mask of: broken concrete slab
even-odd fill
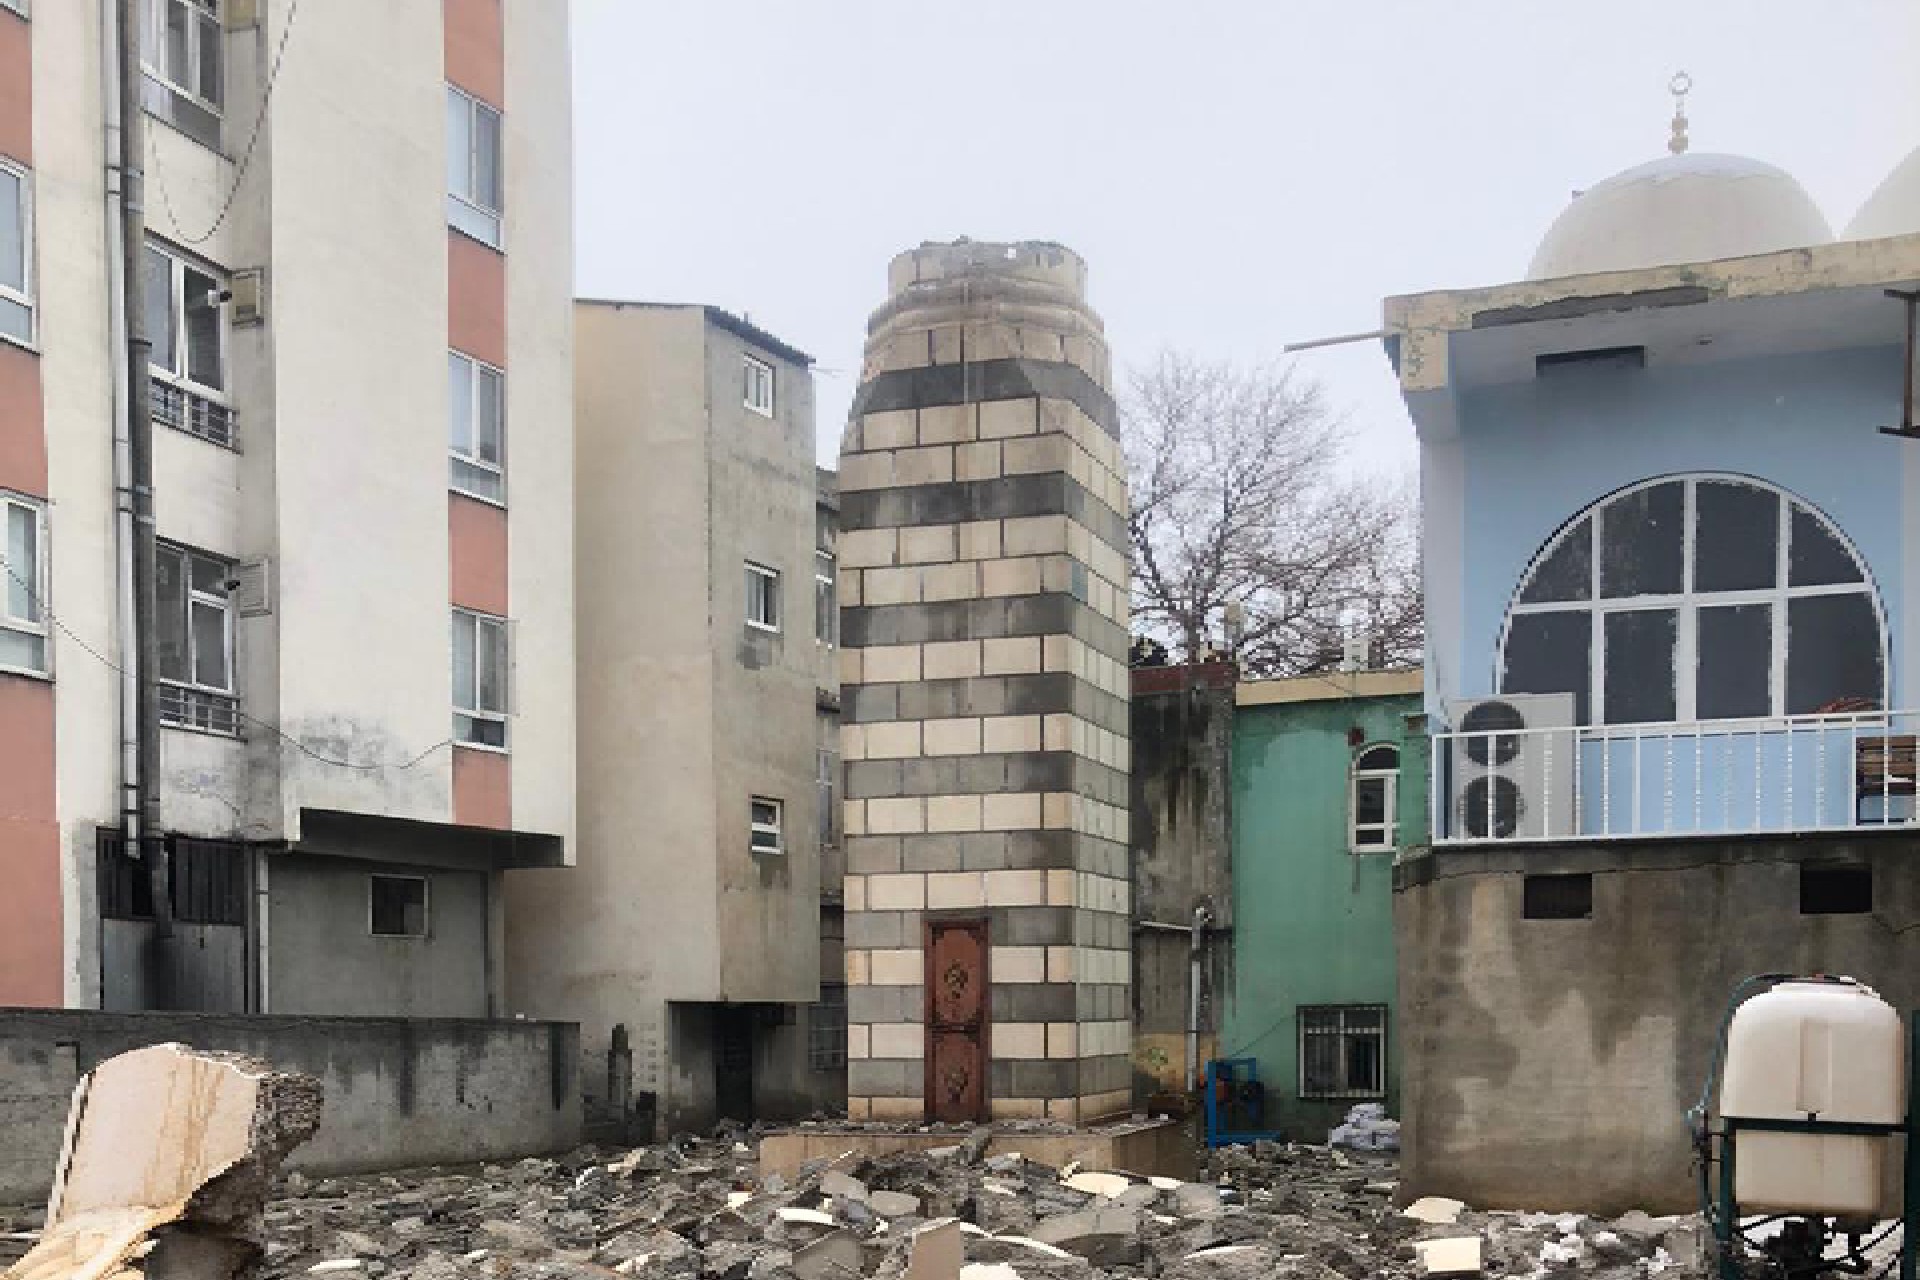
[[[1479,1236],[1467,1236],[1418,1241],[1413,1244],[1420,1275],[1439,1277],[1479,1275],[1483,1268],[1483,1242]]]
[[[958,1220],[943,1219],[917,1227],[910,1239],[908,1259],[903,1280],[958,1280],[964,1259],[965,1241]]]
[[[869,1194],[869,1189],[865,1183],[839,1170],[829,1169],[821,1174],[818,1186],[820,1193],[837,1199],[865,1203]]]
[[[921,1212],[922,1204],[920,1197],[907,1193],[889,1190],[875,1190],[869,1192],[866,1202],[867,1207],[880,1217],[890,1219],[915,1215]]]
[[[1403,1217],[1431,1225],[1448,1225],[1457,1222],[1466,1205],[1462,1201],[1445,1197],[1429,1196],[1416,1200],[1400,1211]]]
[[[864,1269],[863,1250],[858,1237],[848,1230],[832,1231],[793,1253],[791,1269],[798,1280],[848,1280],[862,1276]]]
[[[1109,1198],[1116,1197],[1133,1185],[1130,1179],[1111,1173],[1089,1171],[1075,1173],[1062,1179],[1064,1185],[1087,1194]]]
[[[1222,1210],[1223,1206],[1218,1186],[1195,1183],[1180,1183],[1172,1189],[1171,1201],[1174,1209],[1181,1217],[1202,1218],[1218,1215]]]
[[[7,1280],[60,1280],[72,1276],[110,1276],[132,1269],[158,1274],[187,1267],[208,1280],[241,1275],[261,1256],[260,1218],[276,1172],[287,1153],[311,1136],[320,1122],[321,1088],[310,1076],[276,1071],[259,1060],[165,1044],[124,1053],[99,1065],[76,1088],[41,1242],[4,1273]]]
[[[1110,1204],[1098,1205],[1072,1213],[1059,1214],[1040,1220],[1030,1232],[1032,1239],[1064,1249],[1100,1267],[1127,1266],[1139,1262],[1142,1251],[1139,1235],[1141,1216],[1138,1210]]]

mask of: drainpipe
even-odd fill
[[[132,468],[127,427],[128,369],[122,353],[126,329],[126,263],[121,172],[120,0],[101,0],[101,71],[105,133],[106,221],[109,328],[114,359],[110,361],[114,434],[112,460],[115,506],[116,587],[118,630],[117,649],[120,683],[119,800],[120,824],[130,852],[138,855],[141,834],[139,797],[137,640],[134,622]]]
[[[1190,959],[1189,1004],[1186,1045],[1186,1065],[1191,1087],[1196,1094],[1204,1087],[1204,1072],[1199,1059],[1199,1032],[1202,985],[1202,968],[1206,929],[1212,922],[1213,916],[1209,906],[1204,901],[1194,909],[1190,933]]]

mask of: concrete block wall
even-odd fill
[[[840,560],[850,1115],[856,1119],[918,1118],[924,1113],[924,933],[930,916],[987,920],[990,1016],[987,1103],[991,1116],[1086,1120],[1129,1107],[1128,635],[1124,473],[1101,324],[1084,303],[1084,263],[1059,245],[960,242],[902,253],[890,267],[891,296],[871,320],[866,366],[842,447]]]

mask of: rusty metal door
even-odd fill
[[[935,920],[927,922],[925,942],[926,974],[925,1115],[929,1121],[962,1122],[986,1120],[988,1113],[987,1072],[987,1041],[989,1016],[988,923],[976,920]]]

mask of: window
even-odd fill
[[[452,614],[453,737],[457,743],[503,749],[507,748],[508,673],[509,652],[507,619],[455,608]]]
[[[222,24],[218,0],[145,0],[142,40],[142,64],[145,77],[144,102],[145,108],[208,147],[218,148],[223,101]]]
[[[776,570],[748,561],[745,565],[746,606],[746,623],[751,628],[772,632],[780,631],[780,573]]]
[[[4,581],[0,583],[0,668],[45,674],[48,669],[48,631],[43,603],[48,579],[45,551],[45,520],[42,506],[15,495],[0,494],[0,537],[0,570],[4,570]]]
[[[823,747],[816,750],[818,822],[818,838],[823,849],[836,845],[836,821],[839,807],[836,800],[837,780],[840,764],[838,753]],[[829,720],[824,728],[827,734],[837,736],[837,730]]]
[[[758,854],[779,854],[783,852],[783,804],[780,800],[755,796],[750,801],[750,850]]]
[[[769,418],[774,415],[775,393],[775,372],[772,365],[751,355],[744,355],[743,360],[743,390],[745,407]]]
[[[0,336],[26,343],[33,341],[34,325],[32,286],[32,187],[27,171],[0,158]]]
[[[847,994],[845,985],[840,983],[821,983],[819,1001],[809,1010],[808,1025],[809,1068],[818,1071],[840,1070],[846,1066],[847,1032]]]
[[[168,884],[173,917],[179,922],[212,925],[246,925],[251,886],[250,855],[244,842],[211,840],[174,835],[165,838],[169,867]],[[104,919],[147,920],[153,919],[152,864],[130,855],[123,832],[101,827],[96,834],[97,878],[99,913]]]
[[[1354,852],[1374,852],[1391,851],[1397,848],[1397,781],[1399,770],[1399,749],[1391,744],[1378,744],[1366,748],[1358,754],[1352,767],[1350,795],[1350,849]]]
[[[149,366],[155,380],[150,391],[152,420],[231,448],[235,442],[234,413],[225,403],[227,377],[224,303],[228,296],[227,283],[220,273],[150,243],[146,251],[146,330],[152,344]]]
[[[1884,634],[1876,594],[1858,557],[1827,518],[1792,495],[1744,476],[1702,475],[1657,480],[1616,493],[1570,522],[1536,555],[1511,605],[1502,647],[1499,685],[1503,692],[1572,692],[1581,724],[1623,724],[1758,718],[1812,714],[1848,698],[1885,706]]]
[[[1799,870],[1799,912],[1803,915],[1844,914],[1867,914],[1873,911],[1873,878],[1871,865],[1824,865],[1801,863]]]
[[[1298,1095],[1304,1099],[1350,1099],[1383,1097],[1385,1092],[1386,1010],[1382,1005],[1302,1007],[1298,1012],[1300,1078]]]
[[[503,195],[500,112],[450,85],[447,89],[447,155],[448,185],[447,218],[450,226],[495,249],[501,245]]]
[[[1526,875],[1523,880],[1523,919],[1589,919],[1592,915],[1592,875],[1588,873]]]
[[[836,644],[838,614],[835,582],[836,558],[831,551],[815,551],[815,574],[816,638],[820,644],[830,647]]]
[[[369,877],[369,932],[375,936],[426,937],[428,930],[428,881],[423,877],[374,874]]]
[[[450,401],[450,488],[494,503],[504,502],[504,374],[499,370],[462,354],[448,352]]]
[[[175,726],[233,735],[239,731],[238,701],[234,691],[234,613],[229,593],[234,571],[231,563],[179,546],[162,543],[156,549],[156,639],[161,721]]]

